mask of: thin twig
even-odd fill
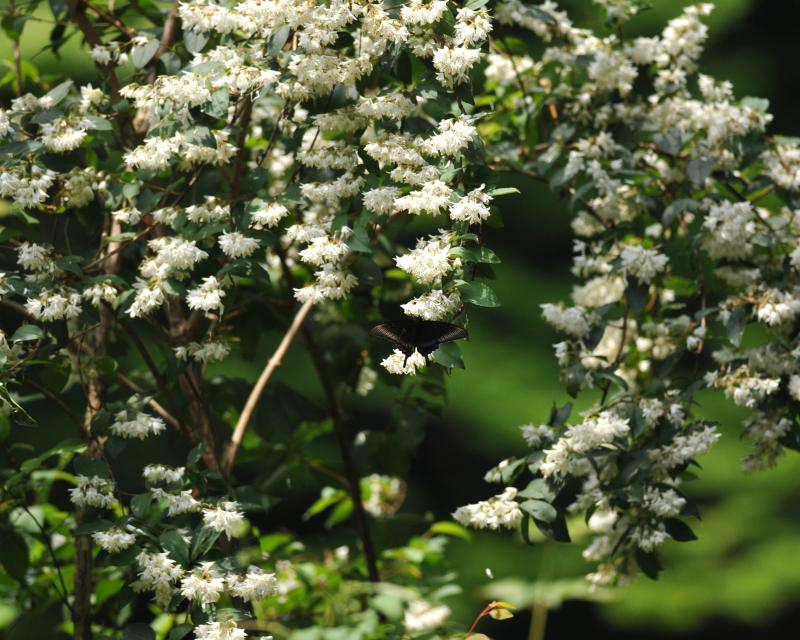
[[[61,590],[57,588],[55,590],[61,600],[68,610],[73,614],[73,609],[68,600],[68,590],[57,558],[49,537],[45,531],[44,527],[24,503],[20,506],[29,516],[40,531],[42,535],[42,539],[51,557],[59,579]]]
[[[252,390],[240,415],[229,443],[223,455],[222,466],[223,473],[227,475],[231,472],[236,456],[256,407],[267,386],[273,374],[282,363],[284,357],[313,306],[313,298],[309,298],[300,308],[278,347],[270,358]]]
[[[167,422],[177,429],[182,431],[182,426],[179,420],[169,412],[158,402],[154,399],[150,399],[147,404],[161,417]],[[115,374],[118,381],[132,390],[135,394],[140,394],[144,393],[144,389],[137,384],[124,373],[118,369]]]

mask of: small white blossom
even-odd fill
[[[156,435],[164,431],[166,428],[164,421],[160,418],[148,415],[144,413],[138,412],[133,420],[128,419],[127,411],[123,410],[116,414],[114,423],[109,428],[112,434],[122,438],[128,439],[137,438],[141,440],[145,439],[148,435]]]
[[[259,568],[254,566],[250,566],[247,571],[246,575],[227,575],[228,588],[232,595],[247,601],[254,602],[265,598],[276,593],[276,575],[273,573],[265,573]]]
[[[89,506],[97,508],[112,509],[117,503],[113,493],[114,489],[113,481],[97,476],[88,477],[78,474],[77,479],[78,485],[69,490],[70,498],[71,502],[79,507],[84,507]]]
[[[451,612],[449,608],[445,605],[435,605],[423,600],[414,600],[410,602],[404,614],[403,623],[406,631],[410,633],[421,631],[429,631],[440,627],[444,625],[449,617]]]
[[[257,239],[249,238],[240,232],[233,232],[227,232],[222,234],[219,239],[219,245],[223,252],[228,256],[235,259],[249,256],[258,249],[259,244]]]
[[[223,533],[229,538],[233,537],[234,532],[238,525],[244,521],[244,514],[239,510],[239,504],[234,501],[221,502],[216,508],[211,509],[209,508],[203,509],[203,523],[218,532]]]
[[[99,531],[92,534],[93,540],[104,550],[110,553],[116,553],[126,549],[132,545],[136,539],[135,535],[124,532],[117,527],[113,527],[104,531]]]
[[[488,500],[460,507],[452,514],[454,519],[463,525],[481,529],[488,528],[495,530],[502,528],[515,528],[522,518],[522,513],[516,500],[517,489],[513,487],[507,487],[503,493],[493,497]]]

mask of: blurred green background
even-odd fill
[[[740,470],[740,460],[749,445],[739,438],[742,413],[712,393],[702,396],[701,412],[722,423],[723,438],[713,452],[700,460],[704,471],[687,489],[701,502],[703,520],[694,527],[700,540],[687,544],[667,544],[664,555],[665,571],[657,583],[643,579],[615,593],[611,602],[591,603],[569,601],[549,614],[547,638],[559,638],[591,628],[594,638],[703,638],[724,633],[728,638],[787,637],[800,621],[800,504],[797,499],[800,458],[789,453],[775,470],[746,477]],[[504,261],[498,268],[496,290],[504,306],[470,313],[470,340],[462,346],[468,369],[455,372],[448,381],[449,404],[441,420],[428,424],[427,435],[410,469],[408,507],[444,518],[461,504],[491,495],[495,487],[482,483],[483,473],[498,461],[523,449],[518,427],[527,422],[545,421],[553,402],[562,403],[568,399],[559,381],[551,346],[557,337],[540,319],[539,304],[568,297],[572,283],[568,273],[571,244],[567,208],[540,184],[517,182],[524,195],[503,198],[504,229],[491,229],[488,242]],[[773,133],[800,135],[800,124],[793,118],[800,103],[797,29],[798,2],[720,0],[708,22],[711,34],[703,66],[704,72],[733,82],[737,96],[754,95],[769,97],[775,118]],[[448,554],[465,592],[449,600],[454,619],[468,623],[483,606],[486,586],[514,579],[529,585],[580,577],[591,569],[580,557],[580,546],[543,543],[532,549],[509,535],[475,533],[472,543],[453,542]],[[94,69],[75,37],[62,48],[60,60],[48,52],[36,54],[48,42],[49,26],[45,21],[29,25],[22,39],[22,56],[33,61],[40,73],[91,81]],[[266,332],[245,358],[235,353],[224,371],[252,381],[280,336]],[[649,34],[660,30],[688,2],[653,0],[652,7],[625,28]],[[302,353],[293,353],[279,374],[279,380],[299,388],[317,384]],[[525,612],[508,622],[488,624],[480,629],[496,638],[526,638],[529,616]],[[561,2],[580,25],[597,24],[599,11],[586,0]],[[387,394],[375,393],[359,409],[358,419],[379,422],[386,413]],[[0,59],[9,60],[9,42],[0,39]],[[309,502],[280,512],[293,519]],[[310,523],[297,523],[311,535],[325,536]],[[271,518],[273,527],[286,526],[280,518]],[[579,540],[582,528],[578,521],[573,529]],[[578,404],[585,406],[592,398],[583,397]]]

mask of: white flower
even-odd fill
[[[113,494],[114,489],[114,485],[112,481],[98,476],[87,477],[79,474],[77,477],[78,486],[69,490],[70,498],[71,502],[79,507],[84,507],[88,506],[107,509],[113,509],[117,502]]]
[[[410,602],[408,607],[404,615],[403,623],[407,632],[428,631],[438,628],[445,624],[450,615],[451,611],[446,605],[435,605],[423,600],[415,600]]]
[[[112,212],[113,218],[121,223],[121,224],[132,225],[138,224],[141,220],[142,214],[136,207],[130,206],[126,206]]]
[[[477,130],[471,123],[471,117],[464,115],[453,118],[441,120],[437,125],[439,133],[429,138],[423,143],[422,147],[425,152],[434,155],[440,155],[448,157],[454,157],[470,143],[477,135]]]
[[[215,341],[207,341],[203,343],[191,342],[185,345],[174,348],[174,352],[179,360],[185,360],[190,356],[197,362],[204,363],[220,361],[227,357],[230,352],[230,348],[226,343]]]
[[[378,376],[377,372],[369,366],[363,366],[360,371],[354,390],[356,394],[360,396],[366,396],[374,389]]]
[[[204,278],[201,286],[189,291],[186,298],[187,305],[193,310],[203,310],[207,316],[209,311],[222,310],[222,298],[226,295],[215,275]]]
[[[788,390],[791,397],[797,401],[800,401],[800,375],[792,375],[789,380],[788,385]]]
[[[381,365],[390,373],[398,375],[416,375],[418,369],[424,368],[427,363],[426,359],[415,349],[411,355],[407,356],[396,348],[391,355],[381,361]]]
[[[167,501],[168,509],[168,516],[180,515],[186,513],[196,512],[201,510],[202,504],[192,496],[191,490],[184,490],[176,494],[169,493],[160,488],[155,488],[150,491],[155,499],[163,499]]]
[[[457,221],[463,221],[472,224],[478,224],[489,218],[490,214],[489,204],[493,199],[483,191],[485,185],[481,185],[480,187],[471,191],[457,202],[450,206],[450,219]]]
[[[90,302],[96,308],[101,307],[103,302],[111,304],[116,300],[117,295],[117,291],[113,284],[107,281],[101,281],[90,286],[82,292],[82,297]]]
[[[166,300],[161,283],[155,283],[151,284],[138,278],[137,282],[133,285],[137,292],[130,307],[126,313],[133,318],[142,317],[154,311],[163,305]]]
[[[622,250],[620,256],[623,270],[628,274],[632,275],[638,279],[641,283],[649,283],[655,275],[664,270],[668,262],[668,257],[652,249],[646,249],[638,245],[634,245],[626,244]]]
[[[464,46],[457,46],[453,47],[445,46],[436,50],[433,56],[433,65],[437,73],[437,80],[447,87],[467,81],[469,72],[474,65],[479,61],[482,55],[480,49],[475,49]]]
[[[400,188],[390,186],[377,188],[364,192],[362,200],[365,208],[375,213],[382,214],[387,214],[392,213],[395,209],[395,201],[400,195]]]
[[[405,211],[412,214],[419,214],[426,212],[435,215],[439,213],[443,208],[447,207],[453,192],[451,188],[439,180],[434,180],[425,183],[417,190],[395,199],[393,205],[393,210],[397,212]]]
[[[194,633],[196,640],[245,640],[247,636],[246,632],[242,629],[238,628],[234,619],[221,622],[211,622],[200,625],[194,629]],[[272,636],[268,636],[263,640],[271,640]],[[181,3],[180,7],[190,6]]]
[[[143,551],[135,558],[140,568],[139,579],[132,585],[134,590],[138,592],[149,590],[155,591],[156,603],[163,607],[167,606],[174,592],[172,584],[181,578],[183,571],[181,567],[169,557],[167,552],[153,553]]]
[[[49,322],[79,317],[81,309],[81,295],[73,290],[65,287],[58,290],[42,291],[38,298],[28,298],[25,305],[25,309],[38,320]]]
[[[275,202],[269,203],[265,203],[258,209],[251,214],[251,218],[250,227],[257,229],[265,227],[275,227],[282,219],[288,215],[288,209],[282,204]]]
[[[245,576],[237,575],[228,575],[227,579],[228,587],[231,594],[244,600],[254,602],[265,598],[276,593],[276,575],[273,573],[265,573],[260,568],[250,565]]]
[[[551,443],[555,438],[555,434],[552,428],[547,425],[532,425],[524,425],[520,428],[524,440],[529,446],[537,450],[543,448],[543,446]]]
[[[167,483],[174,483],[179,482],[183,479],[185,471],[185,467],[172,468],[165,465],[153,464],[145,466],[142,473],[144,480],[150,484],[157,484],[162,482]]]
[[[588,417],[581,423],[569,426],[563,436],[550,448],[545,451],[545,457],[540,469],[544,476],[561,475],[579,472],[576,466],[581,464],[580,460],[575,460],[575,454],[580,456],[596,449],[611,446],[616,439],[625,437],[629,431],[629,419],[621,418],[610,411],[603,411],[596,415]]]
[[[680,496],[677,492],[672,489],[660,490],[654,487],[649,487],[645,490],[644,499],[644,507],[660,518],[671,518],[679,515],[686,504],[686,500]]]
[[[234,501],[221,502],[216,508],[211,509],[209,508],[203,509],[203,522],[209,527],[221,533],[225,533],[228,538],[232,538],[235,530],[239,524],[244,521],[244,514],[239,510],[239,504]]]
[[[150,435],[156,435],[164,431],[166,428],[164,421],[160,418],[148,415],[144,413],[138,412],[133,420],[128,420],[127,411],[123,410],[116,414],[115,421],[109,428],[112,434],[122,438],[128,439],[137,438],[141,440]]]
[[[225,589],[225,580],[214,567],[214,562],[200,562],[199,572],[189,574],[182,579],[180,591],[183,596],[192,601],[197,601],[204,605],[210,604],[218,601]]]
[[[235,231],[233,232],[226,232],[221,235],[219,239],[219,245],[223,252],[228,256],[235,259],[250,256],[259,246],[258,240],[253,238],[249,238],[240,232]]]
[[[457,291],[446,293],[439,289],[435,289],[400,306],[407,315],[421,318],[424,320],[440,320],[448,318],[457,313],[461,306],[461,300]]]
[[[18,256],[17,263],[24,269],[31,271],[50,271],[52,264],[52,250],[48,247],[25,241],[17,249]]]
[[[132,545],[136,539],[135,535],[124,532],[117,527],[113,527],[105,531],[99,531],[92,534],[93,540],[104,550],[110,553],[116,553],[126,549]]]
[[[456,44],[469,46],[478,44],[486,39],[492,29],[492,25],[484,7],[476,11],[464,7],[457,10],[454,40]]]
[[[419,281],[425,284],[433,284],[439,282],[444,275],[454,268],[449,258],[450,244],[442,238],[433,238],[429,241],[419,240],[416,248],[405,255],[396,257],[395,262],[398,267],[411,275]]]
[[[488,500],[460,507],[452,514],[454,519],[463,525],[478,528],[489,528],[495,530],[502,528],[514,528],[522,518],[522,513],[515,499],[518,490],[513,487],[507,487],[503,493],[493,497]]]
[[[560,305],[556,305],[549,303],[541,305],[543,318],[550,324],[561,331],[577,338],[581,338],[589,332],[590,326],[589,320],[585,311],[582,307],[578,306],[566,308]]]
[[[69,121],[62,117],[41,125],[41,141],[48,150],[58,153],[63,153],[71,151],[80,146],[87,134],[86,129],[79,125],[73,125]]]
[[[111,53],[108,48],[100,44],[96,44],[90,52],[90,56],[91,56],[94,62],[100,65],[108,65],[111,61]]]

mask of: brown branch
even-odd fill
[[[178,16],[178,8],[176,4],[170,12],[165,21],[159,47],[154,55],[152,60],[157,60],[170,49],[177,35],[179,25]]]
[[[270,358],[249,395],[224,454],[221,467],[224,474],[229,475],[232,470],[235,459],[251,419],[260,399],[264,392],[272,376],[280,365],[307,316],[313,306],[313,299],[309,298],[300,308],[276,350]]]

